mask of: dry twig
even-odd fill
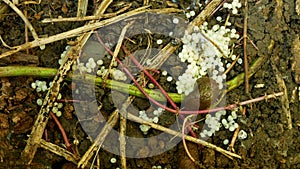
[[[190,153],[186,144],[185,137],[182,137],[182,142],[185,150],[188,156],[191,160],[193,162],[197,165],[199,165],[199,162],[194,159]],[[189,116],[185,118],[183,123],[182,130],[182,135],[185,135],[185,128],[187,123],[187,119],[188,120],[194,116],[196,115],[189,115]]]
[[[39,46],[57,41],[68,38],[74,37],[86,32],[105,26],[125,19],[133,16],[147,12],[152,12],[165,13],[171,9],[167,8],[158,10],[148,10],[146,9],[150,6],[146,6],[128,12],[109,19],[83,26],[66,32],[55,35],[45,38],[40,38],[31,42],[17,46],[14,47],[14,50],[11,50],[7,52],[1,54],[0,57],[1,58],[8,56],[22,50]],[[101,9],[107,9],[105,8],[101,7],[103,8]]]
[[[109,73],[110,71],[111,73],[111,69],[113,65],[116,60],[116,58],[118,55],[122,45],[123,39],[124,41],[125,34],[127,30],[134,22],[135,21],[128,23],[122,30],[118,40],[117,44],[113,53],[112,54],[112,59],[109,66],[107,73],[105,74],[103,78],[105,83],[106,79],[107,80]]]
[[[243,50],[244,58],[244,63],[245,79],[245,90],[248,95],[249,91],[249,73],[248,66],[247,49],[247,31],[248,15],[248,0],[245,0],[245,8],[244,21],[243,36],[243,40],[244,52]]]
[[[232,150],[230,151],[235,152],[234,147],[234,145],[236,141],[238,134],[240,130],[240,124],[237,129],[236,127],[236,129],[234,133],[229,146],[229,150]]]
[[[128,114],[128,119],[136,122],[142,124],[148,125],[152,128],[162,131],[175,136],[178,137],[183,137],[187,140],[188,140],[197,144],[200,144],[206,147],[210,148],[219,152],[223,154],[229,155],[229,156],[241,159],[241,156],[238,155],[231,152],[227,151],[212,144],[202,140],[192,137],[193,136],[184,135],[181,133],[170,129],[157,124],[152,123],[135,116],[129,113]]]
[[[78,0],[77,15],[77,17],[81,17],[86,16],[87,8],[88,4],[88,0]]]
[[[66,57],[59,69],[59,70],[52,83],[52,85],[48,91],[42,105],[35,122],[28,140],[27,139],[27,144],[21,155],[21,157],[24,161],[25,164],[30,164],[32,161],[36,152],[38,147],[39,147],[41,139],[49,118],[49,113],[55,102],[59,93],[60,89],[61,82],[62,82],[73,64],[77,59],[78,55],[86,41],[90,36],[92,32],[85,34],[77,38],[77,42],[78,42],[76,46],[71,47],[71,49],[67,52]],[[99,10],[95,13],[103,13],[111,2],[111,0],[107,0],[109,1],[103,1],[102,3],[104,7],[105,8],[99,8]]]
[[[126,117],[126,113],[128,112],[124,111],[124,113],[121,109],[122,113],[121,111],[122,116],[120,118],[120,146],[121,164],[123,169],[126,169],[126,141],[125,137],[126,133],[126,121],[127,123]],[[118,55],[122,45],[123,39],[124,41],[125,34],[127,30],[134,22],[135,21],[132,21],[126,25],[122,30],[120,35],[115,49],[113,55],[109,68],[108,72],[110,72],[111,67],[113,66],[113,62],[115,62],[117,55]],[[128,98],[126,107],[132,102],[133,98],[134,97],[129,97],[131,98]],[[107,79],[108,73],[107,73],[103,79],[104,79],[104,82]]]
[[[202,10],[200,14],[191,22],[189,24],[187,28],[188,32],[192,32],[194,28],[194,26],[200,26],[211,14],[218,6],[223,0],[213,0],[204,8],[206,9]],[[170,55],[179,47],[179,45],[175,46],[170,42],[160,51],[152,62],[155,63],[164,63],[160,61],[162,58],[166,60],[167,60]]]
[[[61,18],[46,18],[41,21],[42,23],[46,23],[61,22],[68,22],[79,21],[96,20],[110,18],[114,17],[121,13],[125,12],[127,10],[131,7],[131,3],[129,4],[123,8],[117,11],[118,12],[103,14],[96,16],[91,16],[77,17]]]
[[[111,131],[112,127],[116,125],[119,115],[119,113],[116,109],[110,116],[107,122],[99,134],[94,141],[94,142],[85,153],[82,157],[78,163],[78,168],[83,168],[87,165],[89,160],[94,154],[94,152],[98,152],[96,153],[97,155],[99,151],[101,146],[103,143],[106,137],[109,133]]]
[[[40,141],[40,146],[45,149],[51,151],[49,152],[53,152],[53,153],[65,158],[67,160],[74,163],[75,164],[77,164],[78,157],[74,156],[75,155],[71,153],[65,149],[58,146],[52,143],[46,141],[42,139]]]

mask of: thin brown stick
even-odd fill
[[[86,16],[87,8],[88,4],[88,0],[78,0],[77,15],[75,16],[80,17]]]
[[[127,120],[126,117],[123,117],[127,114],[127,110],[125,113],[124,112],[122,117],[121,115],[120,120],[120,134],[119,141],[120,139],[120,144],[121,166],[122,169],[126,169],[127,168],[126,159],[126,131]]]
[[[40,146],[46,150],[47,150],[54,153],[55,154],[65,158],[67,160],[74,163],[76,166],[78,158],[77,156],[76,158],[76,156],[65,149],[52,143],[46,141],[42,139],[41,138],[40,145]]]
[[[200,14],[191,22],[190,23],[187,30],[188,30],[189,34],[190,33],[193,31],[194,27],[194,26],[198,26],[202,25],[202,24],[213,12],[221,3],[224,0],[213,0],[204,8],[206,9],[202,10]]]
[[[74,49],[73,49],[71,50],[70,50],[67,59],[64,63],[59,69],[59,70],[52,83],[53,84],[48,91],[42,105],[40,110],[37,116],[37,118],[32,128],[31,133],[27,141],[27,144],[21,155],[21,157],[26,164],[30,164],[32,161],[36,152],[38,147],[39,147],[41,139],[49,118],[49,113],[55,102],[60,90],[60,85],[67,73],[70,69],[73,64],[73,63],[77,58],[75,53],[80,53]]]
[[[248,95],[249,91],[249,73],[248,66],[247,49],[247,31],[248,15],[248,0],[245,0],[245,9],[244,20],[243,37],[243,44],[244,52],[243,50],[244,58],[244,63],[245,79],[245,91]]]
[[[232,138],[229,146],[229,150],[232,150],[230,151],[235,152],[234,148],[234,144],[235,144],[238,134],[240,130],[240,124],[237,129],[235,131]]]
[[[191,160],[193,162],[196,164],[199,164],[192,156],[189,151],[187,146],[186,143],[185,137],[183,137],[182,140],[183,145],[186,152],[188,156]],[[185,128],[187,123],[187,119],[188,120],[192,117],[196,115],[189,115],[189,116],[185,118],[183,123],[182,130],[182,135],[185,135]]]
[[[217,12],[223,5],[226,1],[227,0],[222,0],[224,1],[220,4],[218,6],[211,14],[210,16],[211,16]],[[226,24],[225,23],[225,25],[226,25]]]
[[[77,17],[61,18],[46,18],[41,21],[42,23],[46,23],[61,22],[68,22],[81,21],[96,20],[109,18],[114,17],[123,12],[124,12],[130,8],[132,4],[131,3],[129,4],[116,12],[112,13],[102,14],[98,16],[91,16]]]
[[[126,116],[126,112],[127,114],[126,110],[123,114],[124,115],[120,117],[120,147],[121,161],[121,165],[123,169],[126,169],[126,141],[125,137],[126,133],[126,121],[127,123]],[[115,49],[113,55],[111,62],[109,66],[109,70],[106,72],[110,72],[111,69],[116,58],[119,53],[120,50],[127,30],[134,22],[135,21],[132,21],[126,25],[122,30],[120,35]],[[103,79],[104,79],[104,82],[107,79],[108,73],[107,73]],[[130,98],[129,102],[131,103],[132,100]]]
[[[225,155],[226,155],[237,158],[241,159],[241,156],[238,155],[231,152],[225,150],[212,144],[202,140],[192,137],[193,136],[184,135],[180,132],[175,131],[157,124],[155,124],[151,122],[149,122],[131,114],[132,113],[128,113],[128,119],[136,122],[142,124],[148,125],[152,128],[162,131],[175,136],[178,137],[183,137],[187,140],[193,142],[197,144],[200,144],[206,147],[210,148],[219,152]]]
[[[109,73],[110,72],[111,72],[112,67],[115,61],[116,61],[116,57],[117,57],[121,48],[122,44],[123,41],[127,30],[134,22],[131,22],[127,24],[122,30],[120,35],[115,49],[113,53],[112,54],[112,58],[107,72],[104,76],[103,78],[105,83],[106,79],[107,80]]]
[[[119,113],[116,109],[110,116],[107,121],[107,122],[99,134],[94,141],[94,142],[85,153],[82,157],[78,163],[77,167],[79,168],[83,168],[87,165],[89,160],[93,157],[94,153],[94,152],[98,152],[96,153],[97,155],[99,151],[101,146],[103,143],[106,137],[109,133],[113,127],[114,126],[116,125],[117,121],[119,118]]]
[[[151,80],[153,84],[159,88],[162,93],[167,99],[174,109],[179,109],[172,99],[171,98],[163,88],[152,76],[147,70],[147,69],[144,68],[136,59],[133,54],[132,54],[127,50],[125,46],[122,46],[122,48],[124,51],[140,70],[144,72],[147,77]]]
[[[218,6],[223,0],[213,0],[204,8],[206,9],[202,10],[200,14],[191,22],[189,24],[187,29],[189,33],[193,32],[194,27],[202,25],[202,24],[211,14]],[[152,63],[164,63],[161,61],[162,59],[167,60],[172,53],[179,47],[179,45],[175,46],[170,42],[156,55],[154,61],[153,59]],[[178,39],[178,40],[180,44],[180,39]],[[160,67],[162,65],[156,65]]]
[[[120,119],[120,134],[119,138],[120,142],[120,148],[121,164],[121,168],[124,169],[122,168],[126,169],[127,168],[126,155],[126,133],[127,117],[128,113],[126,109],[131,104],[135,97],[136,96],[131,96],[125,101],[127,102],[123,103],[122,107],[119,113],[121,114]]]
[[[25,43],[28,43],[29,42],[28,35],[28,28],[26,24],[25,24],[24,28],[25,36]],[[27,19],[27,10],[24,10],[24,14]],[[26,49],[26,54],[29,54],[29,49]]]
[[[14,49],[14,47],[10,47],[10,46],[6,44],[1,35],[0,36],[0,40],[3,46],[10,49]]]
[[[230,106],[216,108],[204,110],[194,111],[180,111],[177,113],[182,114],[204,114],[208,113],[215,112],[223,110],[230,110],[236,108],[240,106],[248,105],[248,104],[264,100],[268,100],[269,99],[278,97],[284,95],[284,92],[278,92],[280,93],[276,93],[268,95],[267,95],[252,99],[238,103],[229,105]]]
[[[34,1],[29,1],[31,0],[27,1],[25,1],[21,3],[25,5],[34,4],[40,4],[41,2],[41,0],[38,0],[38,2]]]
[[[225,72],[224,73],[224,74],[228,74],[231,69],[233,68],[240,56],[239,54],[234,61],[233,61],[229,67],[230,68],[227,68]]]
[[[247,35],[247,38],[255,49],[258,51],[259,51],[259,49],[249,37]]]
[[[0,57],[1,58],[11,55],[19,51],[24,50],[28,48],[31,48],[50,43],[64,39],[74,37],[79,35],[79,34],[87,32],[104,26],[117,22],[126,18],[134,16],[143,13],[147,12],[151,12],[154,10],[145,10],[150,6],[145,6],[147,7],[142,7],[117,16],[112,18],[108,19],[95,23],[83,26],[66,32],[55,35],[45,38],[41,38],[28,43],[17,46],[14,47],[14,50],[11,50],[7,52],[1,54]],[[161,9],[162,12],[164,12],[164,9]]]
[[[101,163],[101,161],[100,154],[97,154],[97,169],[100,169]]]
[[[143,4],[144,6],[149,5],[149,0],[143,0]]]

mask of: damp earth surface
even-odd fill
[[[239,118],[240,127],[248,133],[248,137],[243,140],[237,140],[231,150],[241,156],[243,159],[231,159],[211,149],[188,142],[186,142],[192,156],[199,162],[197,166],[189,159],[181,142],[161,154],[145,158],[127,158],[127,168],[154,168],[160,166],[167,169],[188,168],[286,168],[300,168],[300,115],[299,76],[299,56],[299,33],[300,16],[296,11],[296,2],[288,0],[248,0],[247,58],[250,66],[259,56],[265,58],[261,67],[249,80],[249,93],[245,92],[244,83],[226,94],[226,101],[227,105],[278,92],[286,92],[288,107],[284,103],[280,97],[250,104],[246,106],[246,113]],[[63,158],[44,149],[39,148],[31,165],[27,166],[19,158],[21,153],[25,146],[33,124],[40,107],[36,104],[37,99],[45,95],[32,90],[31,85],[37,79],[36,77],[1,77],[0,92],[0,168],[62,168],[66,169],[77,168],[75,164],[67,161]],[[38,35],[47,37],[82,26],[85,22],[74,22],[40,23],[44,18],[71,17],[76,16],[77,6],[77,1],[54,1],[42,0],[40,4],[25,5],[21,3],[17,7],[23,11],[27,11],[27,17],[35,29]],[[99,131],[101,120],[96,119],[92,122],[77,123],[80,118],[96,117],[92,114],[76,115],[72,102],[65,102],[62,110],[63,114],[59,119],[71,142],[76,139],[80,143],[75,147],[79,155],[83,155],[91,144],[91,140]],[[19,66],[24,65],[29,66],[59,68],[58,61],[67,44],[71,44],[75,39],[70,38],[46,45],[45,51],[35,48],[1,59],[0,66]],[[4,42],[9,46],[16,46],[25,43],[24,21],[9,7],[3,7],[3,13],[0,13],[0,34]],[[150,42],[155,47],[159,49],[172,40],[162,35],[154,34],[150,37],[143,34],[127,39],[126,47],[132,52],[140,48],[145,49]],[[145,156],[156,149],[168,146],[168,140],[172,140],[173,136],[161,140],[154,137],[141,145],[127,145],[127,149],[132,147],[132,152]],[[101,103],[103,116],[107,118],[115,108],[111,90],[99,87],[94,90],[85,92],[94,92]],[[153,9],[172,7],[187,11],[194,8],[197,14],[201,11],[194,1],[165,1],[157,0],[148,2]],[[102,149],[99,153],[101,168],[116,168],[121,166],[119,156]],[[57,126],[51,118],[47,125],[47,141],[63,147],[64,142]],[[127,136],[139,138],[155,136],[161,133],[151,128],[145,136],[141,131],[137,123],[128,121],[127,128]],[[233,132],[222,129],[206,141],[228,150],[228,145],[223,144],[223,139],[231,139]],[[120,9],[121,4],[131,4],[130,10],[143,6],[143,1],[139,0],[134,1],[116,0],[108,7],[107,12],[114,12]],[[238,15],[229,18],[242,38],[244,26],[245,9],[243,4]],[[172,75],[178,75],[183,72],[184,67],[178,66],[180,60],[173,55],[166,62]],[[167,92],[176,92],[175,78],[170,83],[165,76],[157,75],[156,79]],[[177,121],[177,116],[166,111],[160,118],[159,124],[167,126]],[[149,109],[151,105],[148,99],[142,98],[135,98],[131,104],[139,110]],[[65,100],[72,100],[72,86],[71,82],[65,82],[60,89]],[[237,64],[227,75],[228,80],[245,71],[243,66]],[[224,19],[229,12],[222,8],[208,18],[208,22],[214,22],[214,16],[222,16]],[[234,53],[243,57],[243,39],[235,43]],[[118,37],[114,32],[119,32],[122,28],[121,26],[111,27],[110,34],[102,35],[108,39]],[[82,112],[91,112],[90,109],[96,109],[91,103],[82,103]],[[292,128],[287,127],[289,126],[285,111],[290,111],[292,120]],[[89,3],[87,15],[92,15],[95,6]],[[1,54],[9,49],[1,42],[0,49]],[[126,95],[120,94],[118,102],[126,101]],[[183,13],[173,14],[188,20]],[[159,23],[162,18],[150,18]],[[38,78],[50,82],[53,78]],[[111,158],[117,158],[117,163],[111,163]],[[159,39],[165,40],[162,44],[156,44]],[[85,131],[86,126],[90,129],[89,136]],[[110,65],[109,60],[104,60],[104,65]],[[29,32],[29,41],[34,40]],[[121,52],[120,57],[124,58],[125,54]],[[114,129],[118,130],[119,126],[115,125]],[[285,87],[279,79],[284,81]],[[202,115],[197,119],[203,119]],[[5,4],[0,2],[1,7]],[[169,25],[164,25],[167,29]]]

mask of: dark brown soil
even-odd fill
[[[294,40],[298,38],[299,32],[300,17],[295,10],[295,2],[288,0],[271,1],[267,0],[249,0],[247,55],[250,64],[259,57],[267,56],[267,60],[249,81],[250,87],[250,93],[246,95],[244,85],[229,92],[225,100],[229,104],[283,91],[275,76],[280,75],[283,79],[287,89],[290,109],[292,116],[292,129],[288,129],[286,117],[280,98],[255,103],[248,105],[246,115],[238,119],[242,129],[248,132],[248,138],[244,140],[238,140],[233,147],[235,151],[242,159],[230,159],[219,153],[207,148],[193,145],[189,143],[189,147],[193,147],[192,152],[199,162],[197,166],[192,165],[181,145],[176,146],[168,151],[152,157],[136,159],[127,158],[127,168],[143,168],[148,169],[154,166],[161,166],[168,169],[175,168],[290,168],[295,169],[300,168],[300,111],[299,90],[292,91],[300,85],[296,83],[292,69],[293,62],[295,57],[292,49]],[[29,86],[38,78],[32,77],[9,77],[1,78],[0,91],[0,168],[60,168],[69,169],[77,167],[61,157],[43,149],[39,148],[31,165],[27,166],[23,164],[19,157],[26,144],[27,138],[39,109],[35,101],[45,95],[39,94]],[[50,36],[82,26],[85,22],[67,22],[42,24],[40,20],[51,17],[55,19],[59,16],[72,17],[76,16],[77,6],[77,1],[56,1],[42,0],[40,5],[19,5],[18,8],[29,13],[27,17],[32,24],[39,36]],[[0,66],[15,65],[25,65],[58,68],[58,60],[68,42],[74,39],[67,39],[46,45],[46,49],[42,51],[37,48],[30,49],[28,54],[22,58],[18,57],[14,59],[1,59]],[[59,118],[72,144],[74,139],[79,139],[78,152],[82,156],[91,144],[88,136],[77,121],[88,117],[76,117],[72,103],[64,103],[63,116]],[[0,16],[0,35],[9,46],[15,46],[25,43],[24,23],[18,15],[8,8]],[[174,138],[172,136],[163,140],[153,139],[143,145],[130,145],[135,152],[145,156],[155,147],[159,148],[167,146],[167,141]],[[97,87],[96,93],[103,105],[103,113],[106,117],[115,109],[110,90]],[[100,150],[101,168],[115,168],[120,167],[120,157],[104,150]],[[47,126],[48,141],[61,146],[64,142],[56,124],[50,119]],[[227,146],[222,143],[224,139],[232,137],[232,132],[221,130],[207,141],[227,150]],[[239,34],[243,35],[244,8],[242,7],[240,15],[230,17],[230,22],[234,24]],[[139,129],[139,124],[128,121],[127,136],[138,137],[145,137]],[[146,35],[138,35],[134,40],[143,39],[139,45],[134,45],[127,41],[127,46],[132,52],[139,48],[146,48],[148,41]],[[156,78],[168,92],[176,92],[175,81],[166,83],[166,78],[158,76]],[[154,35],[152,41],[156,48],[160,48],[171,40],[161,35]],[[84,127],[90,127],[90,131],[95,134],[90,136],[94,137],[100,129],[99,122],[96,118],[91,122],[81,123]],[[165,113],[161,118],[159,124],[167,126],[176,121],[176,116],[170,113]],[[147,99],[138,98],[133,101],[134,106],[141,110],[149,107],[150,103]],[[72,100],[71,83],[65,82],[61,90],[65,99]],[[149,1],[153,9],[168,7],[169,1],[155,0],[157,1]],[[227,76],[229,80],[238,74],[244,72],[244,66],[237,65]],[[180,0],[177,4],[173,4],[176,8],[185,9],[193,6],[193,2]],[[183,70],[173,70],[179,60],[175,58],[169,58],[167,62],[171,71],[177,74]],[[107,11],[112,12],[116,11],[119,4],[131,2],[118,0],[112,3]],[[128,10],[132,10],[143,5],[143,0],[131,1],[132,7]],[[235,53],[243,56],[242,40],[237,46]],[[224,8],[214,14],[216,16],[226,16],[228,12]],[[98,107],[93,107],[89,104],[84,103],[82,112]],[[161,132],[151,129],[147,137],[157,135]],[[118,38],[119,34],[110,33],[103,38]],[[94,8],[91,0],[87,15],[91,15]],[[160,46],[156,44],[156,39],[164,39],[164,43]],[[113,164],[109,161],[113,157],[117,158],[117,163]],[[1,43],[0,52],[7,51]],[[264,84],[263,88],[256,88],[256,84]],[[113,30],[119,32],[124,24]],[[38,80],[52,81],[51,77]],[[29,31],[29,41],[34,40]],[[254,48],[250,40],[257,46],[258,50]],[[273,71],[274,65],[280,72]],[[103,63],[108,66],[109,59]],[[180,17],[184,14],[175,14]],[[208,20],[214,20],[213,16]],[[160,18],[156,18],[160,23]],[[118,125],[114,128],[118,129]]]

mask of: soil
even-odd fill
[[[297,88],[299,87],[299,66],[297,44],[299,33],[300,16],[296,12],[295,1],[285,0],[270,1],[266,0],[249,0],[248,24],[247,57],[250,64],[259,57],[268,57],[260,68],[249,80],[249,94],[244,93],[246,88],[242,85],[226,94],[226,104],[231,104],[269,94],[284,91],[277,77],[282,77],[285,84],[288,98],[288,107],[286,107],[280,98],[253,103],[247,106],[245,116],[240,111],[239,126],[249,134],[245,140],[237,140],[232,150],[243,158],[241,159],[231,159],[211,149],[187,143],[194,158],[198,161],[198,166],[190,161],[186,154],[181,142],[167,151],[155,156],[144,158],[127,158],[127,168],[154,168],[158,166],[169,169],[184,168],[286,168],[300,169],[300,92]],[[63,158],[44,149],[39,148],[31,165],[25,165],[19,157],[26,144],[32,126],[40,108],[35,101],[39,98],[43,98],[45,94],[37,93],[30,85],[37,79],[51,82],[52,78],[18,77],[2,77],[0,87],[0,168],[62,168],[66,169],[77,168],[73,163],[67,161]],[[75,110],[86,113],[75,113],[73,102],[64,102],[63,114],[59,119],[77,153],[82,156],[91,144],[90,138],[94,138],[101,129],[101,120],[95,118],[95,114],[89,113],[96,109],[94,102],[102,103],[101,113],[106,117],[117,107],[116,102],[124,102],[126,95],[120,95],[118,100],[113,100],[113,92],[106,88],[96,87],[94,91],[85,91],[86,102],[81,102],[81,110]],[[39,36],[50,36],[82,26],[85,22],[40,23],[43,18],[72,17],[76,16],[77,6],[77,1],[56,1],[42,0],[40,4],[18,5],[20,11],[27,11],[27,17]],[[65,46],[74,39],[70,38],[47,45],[44,51],[37,48],[22,52],[23,57],[18,54],[10,58],[1,58],[0,66],[23,65],[57,68],[61,53],[65,50]],[[25,44],[24,22],[13,10],[6,8],[0,15],[0,35],[9,46]],[[163,149],[168,146],[170,140],[174,139],[173,136],[166,136],[163,140],[152,137],[161,134],[152,128],[146,136],[139,130],[139,124],[128,121],[127,136],[139,138],[147,137],[152,138],[142,145],[132,145],[128,142],[127,147],[132,152],[141,156],[148,156],[155,149]],[[146,49],[149,43],[156,48],[160,49],[173,39],[155,33],[150,39],[144,34],[140,34],[125,42],[126,47],[133,52],[139,49]],[[149,2],[153,9],[165,8],[170,6],[185,10],[194,9],[198,13],[202,10],[197,8],[194,1],[165,1],[157,0]],[[119,156],[102,149],[99,151],[101,168],[114,168],[121,167]],[[64,142],[57,126],[51,118],[46,127],[47,141],[63,147]],[[224,128],[206,141],[225,149],[229,148],[222,142],[226,138],[230,139],[233,134]],[[170,57],[166,62],[166,66],[176,78],[184,70],[177,57]],[[242,37],[245,11],[243,6],[238,15],[233,16],[229,19]],[[132,114],[138,115],[137,110],[153,111],[150,102],[143,98],[136,98],[132,104],[135,109]],[[167,92],[176,92],[175,79],[168,83],[165,76],[158,75],[154,76]],[[124,23],[120,23],[109,34],[103,35],[104,40],[113,42],[118,38]],[[178,120],[173,114],[166,112],[160,118],[159,125],[169,126]],[[65,100],[72,100],[72,83],[66,81],[60,90]],[[236,65],[227,75],[228,80],[245,71],[243,65]],[[126,0],[115,0],[106,11],[111,12],[117,11],[122,4],[131,2]],[[208,23],[214,23],[214,16],[221,16],[225,18],[230,11],[222,8],[208,19]],[[236,43],[235,54],[243,56],[243,40]],[[142,0],[131,1],[132,5],[128,10],[132,10],[144,5]],[[291,112],[292,128],[288,128],[288,122],[285,112],[286,108]],[[90,0],[87,15],[91,15],[95,7]],[[148,22],[161,22],[162,18],[152,18]],[[97,93],[97,102],[89,94],[90,92]],[[2,43],[0,47],[1,52],[8,51]],[[104,64],[107,68],[110,62],[105,56]],[[155,43],[158,39],[164,40],[160,46]],[[169,25],[165,25],[164,30],[174,29]],[[112,157],[117,159],[116,163],[109,162]],[[77,147],[73,142],[76,138],[79,142]],[[29,31],[29,41],[34,40]],[[112,132],[110,138],[118,138]],[[264,87],[258,88],[257,84],[264,84]],[[119,142],[116,140],[106,140],[106,142]],[[184,17],[184,14],[174,14],[179,17]],[[122,52],[120,58],[126,60]],[[136,72],[136,68],[132,67],[131,71]],[[119,124],[114,129],[119,130]],[[119,151],[117,145],[114,151]],[[82,61],[89,59],[83,57]],[[139,42],[137,45],[131,42]],[[200,120],[199,125],[204,124]],[[92,118],[93,120],[83,120]],[[89,128],[88,133],[85,128]],[[137,60],[142,61],[141,57]],[[133,66],[128,63],[129,67]]]

